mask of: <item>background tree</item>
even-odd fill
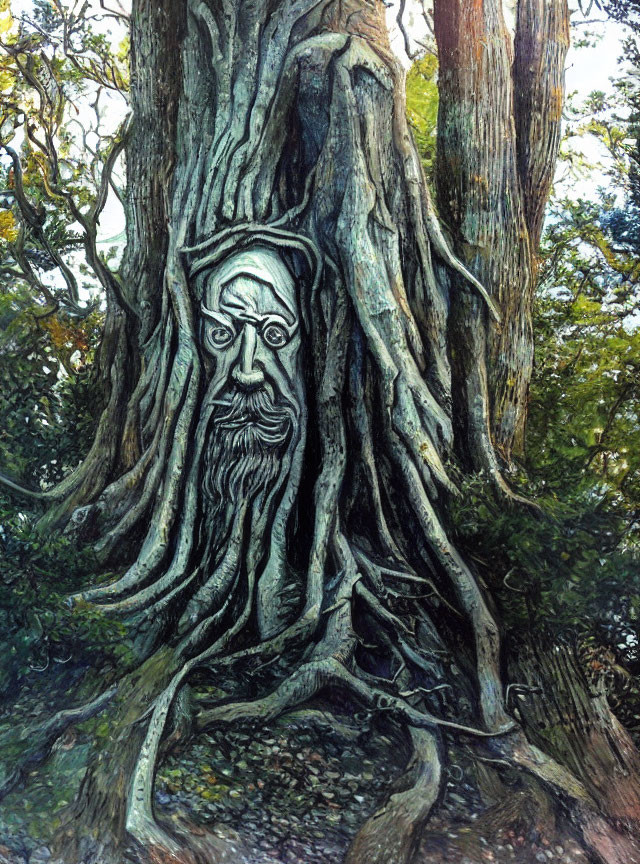
[[[470,347],[458,358],[461,404],[453,415],[463,418],[483,410],[483,424],[463,430],[471,458],[477,468],[494,472],[491,441],[485,429],[490,426],[493,443],[508,463],[513,449],[522,450],[528,390],[533,360],[531,318],[532,298],[536,280],[536,256],[559,143],[563,93],[564,58],[569,44],[569,20],[565,3],[518,3],[515,36],[512,41],[498,6],[436,3],[434,19],[439,52],[440,106],[438,124],[437,196],[443,219],[453,233],[456,251],[498,300],[503,317],[501,325],[477,325],[475,334],[469,331],[485,316],[482,310],[467,306],[464,296],[459,314],[454,308],[453,319],[461,322],[460,344]],[[477,50],[484,39],[485,51]]]
[[[153,779],[165,746],[183,734],[190,719],[188,681],[206,674],[225,685],[226,699],[196,714],[198,730],[238,722],[262,723],[320,693],[366,707],[406,738],[412,753],[403,786],[361,827],[347,856],[347,862],[409,861],[443,784],[442,733],[469,736],[479,759],[497,760],[506,772],[526,772],[539,792],[568,814],[589,856],[607,862],[635,860],[636,754],[624,732],[600,704],[601,719],[623,750],[627,780],[606,791],[608,749],[595,779],[541,734],[532,746],[507,710],[497,619],[478,573],[455,547],[450,511],[458,479],[471,469],[487,471],[502,502],[517,503],[502,477],[493,442],[506,463],[521,444],[532,351],[530,318],[537,246],[559,138],[567,5],[521,0],[514,44],[494,0],[477,5],[438,2],[434,14],[440,66],[439,150],[436,167],[440,208],[462,261],[452,253],[429,195],[404,112],[404,74],[389,48],[383,2],[302,2],[152,3],[136,0],[131,18],[131,122],[115,138],[84,210],[57,176],[60,103],[53,98],[47,51],[37,56],[23,32],[9,52],[41,99],[38,120],[46,135],[26,131],[42,155],[45,192],[59,197],[82,229],[85,253],[108,299],[98,366],[106,395],[94,442],[79,468],[41,496],[51,504],[39,525],[89,542],[117,578],[75,594],[78,608],[93,604],[126,626],[134,657],[77,687],[77,703],[31,731],[27,748],[4,741],[9,759],[2,790],[6,794],[67,727],[105,711],[108,739],[96,735],[69,824],[60,836],[66,858],[118,860],[128,837],[155,860],[211,859],[216,841],[205,834],[160,825],[153,810]],[[254,490],[237,499],[226,544],[216,537],[205,480],[212,462],[209,431],[239,418],[220,412],[205,320],[212,273],[256,245],[282,260],[298,285],[306,422],[298,422],[280,497]],[[119,273],[112,272],[96,250],[96,227],[115,160],[127,140],[127,248]],[[21,187],[22,157],[10,149],[18,218],[59,266],[75,309],[72,271],[47,238],[42,216]],[[454,681],[462,696],[454,714],[442,699],[442,685]],[[57,6],[59,27],[67,34],[71,19]],[[108,59],[96,74],[101,82],[112,74]],[[519,715],[528,732],[538,727]]]

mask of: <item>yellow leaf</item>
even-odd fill
[[[4,91],[12,87],[15,81],[15,76],[12,70],[4,69],[0,71],[0,91]]]
[[[2,8],[3,5],[2,0],[0,0],[0,35],[3,35],[7,33],[12,29],[14,22],[13,18],[8,10],[8,2],[5,9]]]
[[[13,214],[9,211],[0,211],[0,239],[10,243],[15,242],[18,236],[18,231]]]

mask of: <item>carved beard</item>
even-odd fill
[[[279,475],[283,455],[292,437],[296,414],[292,405],[287,402],[275,401],[266,388],[248,393],[235,389],[222,394],[212,420],[212,442],[205,455],[203,485],[203,492],[209,507],[209,516],[214,518],[225,512],[229,504],[234,511],[239,502],[255,499],[257,504],[263,503]]]

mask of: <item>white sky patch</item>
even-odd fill
[[[575,27],[573,35],[574,41],[587,30],[598,37],[594,44],[577,48],[572,45],[568,54],[566,70],[566,89],[568,94],[574,93],[577,107],[594,91],[601,91],[610,96],[614,90],[611,79],[619,77],[626,68],[621,63],[622,43],[629,31],[615,21],[605,20]],[[565,164],[559,163],[556,179],[557,192],[575,199],[593,199],[596,195],[598,187],[609,185],[609,180],[605,172],[611,158],[604,147],[594,136],[586,135],[579,138],[571,138],[570,148],[573,152],[580,153],[593,168],[580,172],[570,171]],[[575,13],[574,20],[579,21],[579,13]]]

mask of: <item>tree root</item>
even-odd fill
[[[294,727],[298,726],[302,728],[317,727],[319,731],[329,732],[338,736],[347,742],[354,742],[358,740],[362,731],[356,727],[340,721],[330,711],[317,708],[295,708],[290,711],[284,712],[283,719],[287,725]]]
[[[43,501],[51,500],[52,496],[45,492],[32,490],[20,485],[5,475],[0,472],[0,484],[20,496],[36,500]]]
[[[333,672],[335,684],[348,690],[370,709],[386,712],[413,728],[421,729],[434,730],[439,727],[475,737],[490,739],[507,735],[517,728],[517,724],[513,721],[507,723],[496,730],[488,731],[446,720],[435,716],[431,713],[414,708],[403,699],[371,686],[341,665],[334,665]]]
[[[328,660],[314,661],[304,665],[278,686],[276,690],[267,696],[257,700],[244,702],[234,702],[201,712],[196,718],[196,728],[200,731],[230,723],[259,721],[265,723],[274,719],[286,711],[307,701],[334,679],[333,661]]]
[[[512,766],[524,770],[542,783],[561,802],[568,813],[572,825],[580,832],[584,846],[598,864],[640,864],[640,846],[635,838],[619,830],[607,821],[596,803],[579,780],[565,768],[527,741],[521,732],[501,741],[494,741],[490,746],[491,752],[499,756]]]
[[[401,780],[403,788],[392,793],[382,807],[367,820],[355,837],[347,853],[344,864],[409,864],[412,860],[418,845],[423,828],[439,795],[442,784],[441,746],[439,736],[425,730],[415,728],[410,730],[413,747],[413,755]]]

